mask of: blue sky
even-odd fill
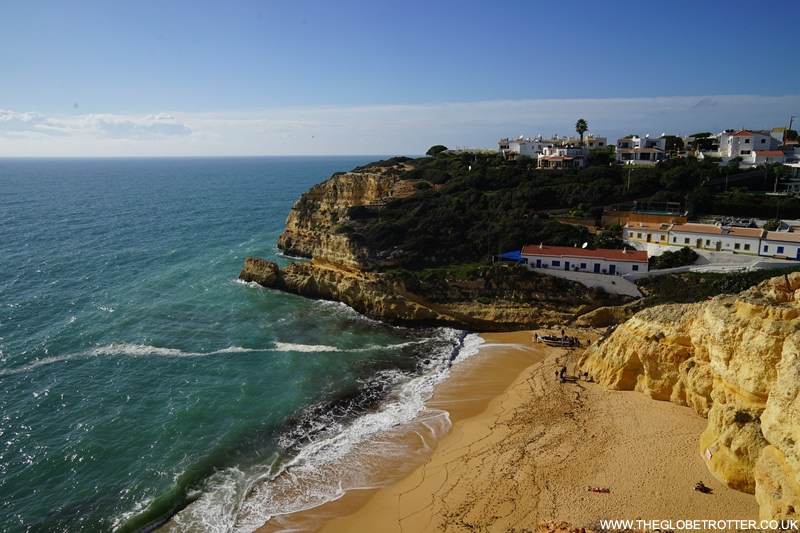
[[[768,9],[746,2],[684,2],[625,4],[614,2],[392,2],[343,0],[336,2],[107,2],[2,2],[0,10],[0,155],[126,155],[419,154],[433,144],[493,147],[500,136],[570,134],[578,117],[584,117],[595,135],[682,133],[737,127],[762,128],[787,124],[790,115],[800,115],[800,71],[790,58],[798,49],[792,20],[793,2],[773,2]]]

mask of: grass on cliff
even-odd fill
[[[641,279],[637,284],[645,297],[642,302],[643,306],[655,305],[667,303],[689,303],[703,301],[711,297],[723,294],[736,294],[756,285],[767,279],[795,272],[800,271],[800,266],[781,269],[760,270],[749,272],[727,273],[694,273],[672,274]]]

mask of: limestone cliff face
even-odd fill
[[[351,242],[339,229],[348,220],[347,211],[348,207],[373,205],[394,197],[395,191],[400,185],[396,168],[375,168],[367,170],[355,170],[350,172],[337,174],[324,182],[313,187],[301,196],[292,208],[286,222],[286,229],[278,241],[278,247],[287,254],[300,257],[317,258],[328,262],[350,267],[363,268],[368,267],[371,263],[366,250]]]
[[[341,266],[316,259],[311,262],[294,263],[281,270],[273,263],[257,258],[247,258],[239,279],[308,297],[339,301],[372,318],[397,323],[451,327],[487,331],[507,331],[523,329],[528,327],[551,326],[568,322],[580,308],[559,303],[549,305],[535,304],[502,303],[482,304],[477,301],[435,302],[411,292],[400,282],[384,275]]]
[[[708,419],[708,425],[700,439],[700,450],[711,455],[707,465],[714,474],[734,488],[756,494],[763,517],[797,517],[800,505],[800,333],[800,272],[766,281],[736,296],[721,296],[699,304],[658,306],[641,311],[587,351],[580,364],[595,380],[612,388],[637,390],[657,399],[690,406]]]
[[[388,201],[413,195],[420,180],[406,178],[405,172],[412,168],[403,163],[388,166],[368,166],[337,174],[303,194],[292,208],[286,222],[286,229],[278,241],[278,247],[288,255],[311,258],[312,262],[293,264],[281,270],[275,265],[259,259],[248,258],[240,276],[244,280],[313,298],[327,299],[342,302],[371,317],[392,322],[450,326],[488,331],[501,331],[567,323],[580,313],[592,310],[595,306],[586,296],[583,288],[577,292],[565,280],[530,284],[520,283],[512,287],[499,287],[487,280],[442,282],[433,286],[408,288],[404,282],[377,271],[377,267],[392,266],[391,251],[371,250],[348,237],[346,227],[365,223],[363,219],[352,220],[349,208],[361,206],[370,211],[379,211]],[[438,187],[426,182],[427,187]]]

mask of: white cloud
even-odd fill
[[[434,144],[495,148],[498,139],[505,136],[570,135],[578,118],[586,118],[591,133],[613,139],[631,133],[658,135],[665,133],[688,135],[697,131],[719,131],[726,128],[765,128],[786,125],[789,115],[800,109],[800,95],[770,97],[751,95],[699,95],[682,97],[595,99],[504,100],[454,103],[266,109],[249,111],[180,113],[162,113],[142,115],[100,114],[60,117],[0,110],[0,155],[83,155],[87,156],[190,155],[421,154]]]

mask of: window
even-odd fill
[[[751,245],[749,244],[744,244],[744,249],[745,251],[749,251],[751,247]]]
[[[661,235],[660,238],[661,241],[665,241],[666,239],[666,235]]]
[[[640,239],[642,238],[642,233],[637,233],[637,238]]]
[[[554,260],[553,259],[552,264],[551,262],[552,266],[557,267],[555,266],[560,266],[560,261]]]
[[[767,139],[761,139],[761,144],[765,144],[766,140]]]
[[[688,238],[684,238],[684,244],[688,244],[690,243],[690,239]]]
[[[676,243],[677,242],[677,238],[675,237],[673,237],[673,243]]]
[[[603,146],[603,142],[598,142],[598,146]]]
[[[768,252],[768,247],[769,246],[765,245],[763,250],[764,252]]]
[[[744,143],[747,144],[751,143],[750,142],[750,139],[748,138],[749,139],[745,139]]]
[[[777,246],[777,253],[779,254],[783,254],[784,252],[784,246]]]
[[[749,150],[742,150],[740,151],[741,155],[748,155],[752,152]]]
[[[639,266],[637,265],[632,265],[632,271],[637,271],[639,270]]]
[[[581,269],[586,269],[587,267],[587,263],[581,263],[580,266]]]
[[[740,243],[735,243],[734,245],[734,249],[737,250],[741,249],[740,248]]]
[[[707,239],[705,242],[706,247],[707,246],[710,246],[710,240]]]

